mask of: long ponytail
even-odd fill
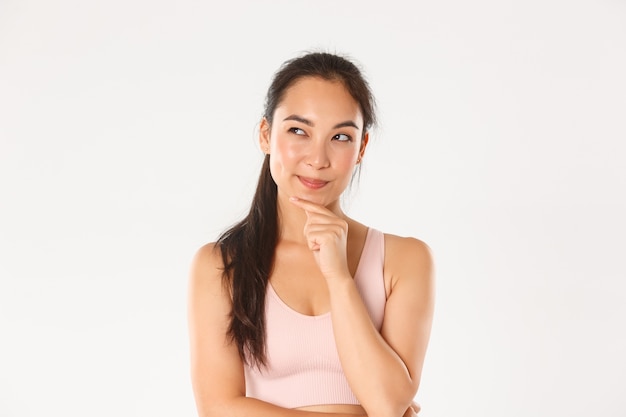
[[[224,265],[224,281],[232,295],[232,307],[228,332],[229,337],[238,347],[240,357],[245,361],[260,365],[266,365],[265,348],[265,292],[273,264],[275,251],[278,240],[277,187],[271,176],[269,165],[269,155],[266,155],[250,210],[246,217],[221,235],[218,241]]]

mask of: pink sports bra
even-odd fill
[[[308,316],[295,311],[282,301],[268,282],[265,308],[267,340],[267,367],[259,369],[245,365],[246,396],[256,398],[286,408],[294,408],[312,405],[335,404],[360,404],[351,390],[342,369],[336,348],[333,332],[330,312],[316,316]],[[386,300],[383,276],[384,248],[384,234],[374,229],[369,228],[354,279],[357,287],[375,327],[380,331],[382,325]]]

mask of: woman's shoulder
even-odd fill
[[[196,287],[214,287],[221,283],[224,269],[221,251],[218,242],[211,242],[203,245],[196,250],[191,263],[190,274],[190,283],[192,288]]]
[[[193,257],[193,264],[207,264],[217,267],[223,266],[222,256],[219,244],[219,242],[210,242],[205,244],[204,244],[197,249]]]
[[[352,219],[350,219],[351,230],[355,229],[357,232],[356,234],[365,237],[372,230],[383,236],[385,249],[385,260],[389,259],[392,263],[397,261],[401,262],[405,262],[410,259],[414,259],[421,262],[432,261],[432,256],[430,247],[423,241],[417,238],[408,236],[402,236],[384,232],[379,229],[363,224]]]
[[[389,276],[392,286],[396,283],[398,279],[413,279],[425,282],[433,281],[433,256],[430,247],[423,241],[417,238],[396,235],[384,232],[385,251],[384,270]]]
[[[398,254],[403,257],[407,255],[412,256],[420,255],[423,256],[430,256],[431,250],[429,246],[423,241],[417,238],[408,236],[403,236],[387,233],[383,233],[385,241],[385,245],[388,250],[394,254]]]

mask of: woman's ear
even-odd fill
[[[269,123],[265,117],[263,117],[260,123],[259,128],[259,144],[261,149],[266,155],[269,154],[270,144],[270,137],[271,127]]]
[[[361,143],[359,154],[357,160],[357,164],[360,163],[363,157],[366,148],[369,141],[369,132],[365,132],[365,133],[362,138]]]

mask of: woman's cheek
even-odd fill
[[[296,143],[291,143],[287,145],[286,145],[283,151],[285,157],[291,161],[295,161],[302,152],[302,148],[303,148],[301,144],[300,145]]]
[[[342,163],[342,167],[347,170],[351,171],[356,163],[356,162],[358,158],[358,151],[352,150],[350,152],[346,152],[341,159]]]

